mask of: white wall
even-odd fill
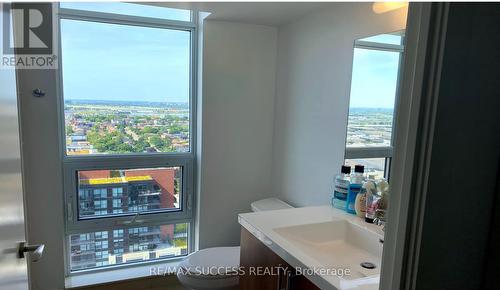
[[[275,195],[297,206],[325,204],[329,202],[329,195],[334,174],[339,170],[343,160],[349,99],[354,40],[361,37],[404,29],[406,20],[406,9],[400,9],[393,12],[378,15],[372,12],[370,3],[336,3],[335,7],[322,10],[279,28],[278,43],[277,88],[275,119],[275,132],[273,144],[273,191]]]
[[[224,245],[238,245],[240,230],[237,220],[237,213],[250,211],[250,202],[271,195],[272,138],[273,132],[277,37],[277,29],[272,27],[209,20],[204,22],[203,47],[203,74],[201,102],[202,107],[201,138],[201,163],[198,168],[200,176],[198,226],[200,248]]]

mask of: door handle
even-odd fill
[[[27,252],[31,252],[30,256],[32,261],[36,262],[40,260],[43,254],[45,245],[44,244],[34,245],[29,245],[25,242],[20,242],[18,246],[18,252],[17,250],[18,258],[21,258],[20,259],[25,257],[25,253]]]

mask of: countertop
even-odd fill
[[[363,219],[327,205],[321,206],[296,208],[239,214],[238,219],[240,224],[294,268],[309,269],[313,269],[317,270],[326,267],[313,257],[309,255],[300,247],[292,243],[284,237],[274,230],[278,228],[327,222],[341,219],[345,220],[379,238],[383,238],[383,232],[381,227],[373,224],[366,223]],[[351,279],[330,273],[324,274],[318,271],[313,275],[305,275],[316,285],[322,289],[336,289],[341,290],[345,289],[368,290],[373,290],[378,289],[380,274],[379,276],[379,268],[376,273],[359,279]]]

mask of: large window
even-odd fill
[[[398,79],[403,49],[403,32],[399,32],[391,34],[382,34],[355,41],[348,122],[346,148],[346,164],[351,166],[358,164],[365,166],[365,172],[378,178],[389,176],[388,170],[393,151],[393,144],[394,110],[398,92]]]
[[[67,273],[83,270],[100,269],[112,266],[184,256],[192,250],[193,193],[195,90],[194,85],[196,50],[196,15],[188,10],[129,3],[77,3],[65,2],[60,5],[59,13],[61,60],[60,75],[64,155],[63,162],[66,209]]]

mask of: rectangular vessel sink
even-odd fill
[[[348,221],[339,219],[326,222],[276,228],[273,230],[299,251],[313,259],[322,267],[326,269],[349,269],[350,275],[342,277],[348,280],[357,279],[379,275],[382,255],[382,244],[379,239],[378,235]],[[360,265],[366,262],[376,265],[374,269],[367,269]]]

